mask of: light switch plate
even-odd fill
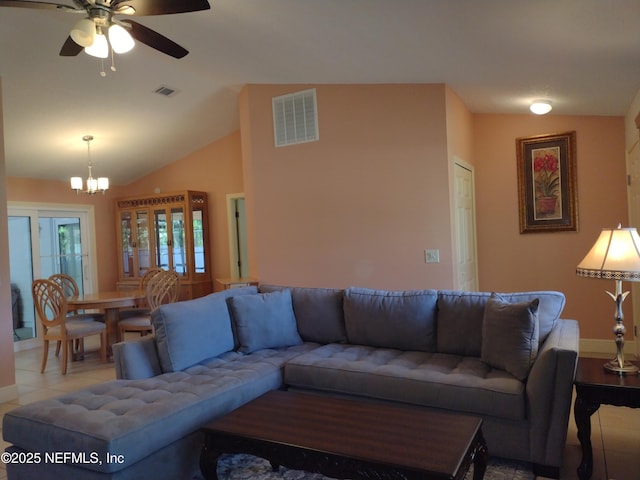
[[[437,249],[426,249],[425,252],[425,263],[439,263],[439,250]]]

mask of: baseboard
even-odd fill
[[[580,356],[601,356],[605,358],[615,357],[616,353],[616,348],[614,339],[612,335],[611,340],[595,339],[580,339]],[[638,354],[635,341],[632,341],[625,343],[624,350],[625,357],[634,357],[638,358]]]
[[[18,388],[17,384],[13,384],[0,388],[0,403],[9,402],[14,400],[18,398],[19,394],[18,393]]]

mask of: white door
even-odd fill
[[[93,207],[76,207],[9,203],[8,208],[10,242],[9,247],[11,282],[19,291],[20,299],[20,326],[14,329],[14,351],[41,346],[39,338],[40,332],[36,319],[31,291],[31,282],[37,278],[45,278],[55,273],[64,273],[72,276],[82,292],[92,292],[96,281],[95,244],[93,233]]]
[[[637,140],[627,154],[628,192],[629,227],[633,227],[640,228],[640,145]],[[630,322],[625,321],[628,330],[632,324],[634,330],[636,355],[640,355],[640,325],[640,286],[633,281],[632,288],[633,312],[627,312],[627,316],[633,317]]]
[[[455,251],[454,268],[455,288],[460,290],[473,291],[478,291],[476,243],[476,235],[474,185],[474,168],[457,159],[454,163],[454,225]]]

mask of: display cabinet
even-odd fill
[[[181,290],[181,299],[190,299],[205,295],[213,291],[208,252],[209,245],[207,196],[205,192],[186,191],[163,194],[158,194],[121,198],[116,200],[116,224],[118,248],[118,289],[137,288],[141,278],[148,269],[156,267],[174,271],[180,276]]]

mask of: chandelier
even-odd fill
[[[99,191],[104,194],[109,187],[109,179],[106,177],[92,178],[92,167],[90,147],[90,142],[95,138],[91,135],[86,135],[82,137],[83,141],[87,142],[88,162],[88,166],[89,174],[86,180],[86,190],[83,191],[89,195],[93,195]],[[76,191],[77,195],[83,188],[83,181],[82,177],[71,177],[70,181],[72,189]]]

